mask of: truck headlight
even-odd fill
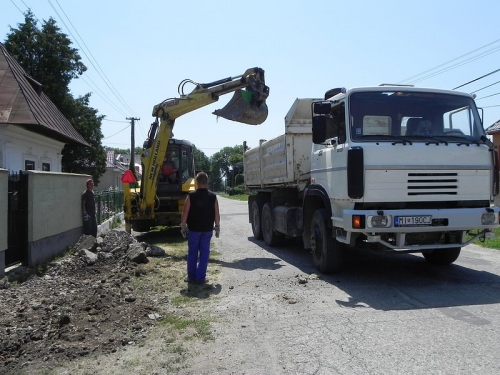
[[[483,225],[488,225],[495,224],[496,222],[496,214],[493,212],[486,212],[488,213],[483,213],[481,216],[481,221]]]
[[[392,226],[391,217],[387,215],[377,215],[375,216],[368,216],[368,223],[369,223],[368,227],[375,228],[386,228]]]

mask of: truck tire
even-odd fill
[[[427,262],[438,265],[448,265],[454,262],[459,256],[461,251],[461,247],[456,247],[458,248],[438,249],[422,253]]]
[[[262,209],[262,232],[265,243],[269,246],[277,246],[283,243],[284,236],[278,233],[274,231],[273,214],[271,206],[271,203],[265,203]]]
[[[331,230],[326,224],[326,220],[328,219],[325,209],[319,209],[314,212],[311,224],[311,250],[313,257],[313,261],[318,270],[323,273],[331,273],[338,272],[342,265],[342,244],[333,238]]]
[[[262,205],[255,200],[254,200],[251,206],[251,219],[252,231],[255,239],[261,240],[263,238],[262,229]]]

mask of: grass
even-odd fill
[[[493,249],[500,250],[500,228],[498,228],[494,230],[494,232],[496,237],[491,239],[479,240],[474,242],[474,244],[484,247]],[[468,235],[467,239],[471,238],[473,236]]]
[[[246,194],[233,195],[223,194],[217,194],[225,198],[242,201],[248,201],[248,195]]]

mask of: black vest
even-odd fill
[[[208,232],[213,230],[215,215],[215,209],[216,195],[207,189],[205,188],[199,188],[194,192],[189,193],[190,207],[187,220],[188,227],[190,231],[199,232]]]

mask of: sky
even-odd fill
[[[260,139],[271,139],[285,133],[284,118],[296,98],[322,98],[327,90],[337,87],[375,86],[384,83],[413,84],[418,87],[452,89],[472,81],[457,90],[477,94],[476,104],[484,109],[484,128],[500,120],[500,1],[496,0],[413,0],[354,0],[350,1],[326,0],[257,0],[249,1],[227,0],[196,1],[146,0],[88,0],[77,2],[73,0],[1,0],[0,15],[0,42],[4,41],[11,28],[17,28],[24,20],[23,12],[30,8],[40,23],[52,17],[78,50],[88,69],[82,77],[72,81],[70,88],[74,98],[91,92],[90,106],[106,117],[102,123],[103,145],[126,149],[131,143],[130,117],[141,118],[135,124],[135,146],[142,145],[153,121],[152,108],[165,99],[179,96],[177,89],[180,82],[185,79],[206,83],[243,74],[247,68],[259,67],[265,70],[266,84],[271,88],[267,103],[269,110],[268,119],[259,126],[246,125],[215,117],[211,112],[224,106],[233,94],[222,96],[219,101],[178,118],[173,131],[176,138],[189,140],[208,157],[226,147],[240,145],[245,141],[250,148],[258,146]],[[195,86],[186,86],[186,92],[190,92]]]

